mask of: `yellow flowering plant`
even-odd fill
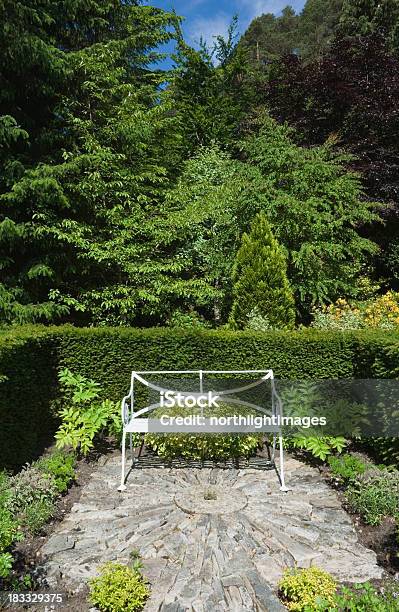
[[[334,304],[330,304],[317,309],[313,313],[313,318],[312,327],[323,329],[347,330],[368,328],[377,329],[392,329],[399,328],[399,292],[389,291],[387,293],[366,301],[360,302],[349,302],[343,298],[338,299]]]

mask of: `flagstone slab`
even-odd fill
[[[276,471],[248,468],[147,467],[144,461],[131,471],[126,481],[127,489],[123,494],[117,491],[121,457],[115,455],[103,460],[95,469],[79,500],[40,550],[49,585],[61,584],[72,592],[79,592],[90,577],[96,575],[99,565],[107,561],[129,562],[129,554],[138,550],[142,559],[145,574],[151,583],[151,596],[145,608],[146,612],[188,611],[279,611],[284,610],[275,593],[285,567],[308,567],[315,565],[329,571],[340,581],[356,582],[383,577],[383,569],[377,565],[376,554],[360,544],[350,517],[343,509],[336,494],[326,483],[317,470],[293,459],[287,459],[286,476],[290,492],[280,492]]]

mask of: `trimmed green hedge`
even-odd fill
[[[308,329],[294,332],[242,332],[199,330],[111,328],[74,328],[70,326],[53,327],[33,326],[6,330],[0,333],[0,376],[4,375],[8,378],[0,384],[0,466],[16,467],[36,456],[56,425],[51,412],[51,402],[58,394],[56,371],[63,366],[99,382],[106,397],[118,400],[128,390],[131,369],[262,369],[272,367],[277,377],[294,379],[309,378],[372,378],[397,376],[399,364],[399,334],[388,331],[334,332]]]
[[[57,393],[57,354],[56,347],[47,334],[38,329],[27,328],[0,335],[0,469],[5,467],[11,469],[18,468],[24,463],[37,458],[41,451],[51,440],[56,427],[56,421],[51,413],[50,406]]]

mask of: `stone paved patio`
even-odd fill
[[[144,572],[151,582],[152,594],[146,608],[146,612],[209,611],[284,610],[273,592],[285,566],[307,567],[314,564],[329,571],[339,579],[347,581],[361,581],[382,577],[382,569],[376,565],[376,554],[360,545],[348,514],[344,512],[334,491],[330,489],[316,470],[293,459],[287,459],[287,483],[293,489],[287,493],[280,492],[276,472],[256,469],[180,468],[139,467],[131,472],[127,480],[127,492],[117,492],[121,457],[112,455],[96,468],[80,499],[41,550],[50,585],[55,585],[60,578],[72,590],[79,590],[84,582],[96,573],[97,565],[109,559],[127,563],[131,550],[138,550],[143,560]]]

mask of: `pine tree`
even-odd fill
[[[341,16],[338,29],[340,36],[365,36],[379,32],[384,35],[388,43],[389,48],[393,50],[399,50],[399,4],[398,0],[344,0]]]
[[[153,313],[162,302],[160,295],[167,284],[171,263],[159,260],[154,229],[168,181],[168,174],[179,155],[179,131],[159,88],[166,75],[149,66],[159,59],[155,47],[171,39],[170,27],[176,16],[133,0],[115,0],[67,3],[45,0],[39,4],[27,1],[7,4],[0,35],[0,45],[6,49],[0,58],[1,106],[0,138],[8,145],[1,157],[2,171],[0,181],[0,321],[9,323],[51,321],[60,316],[84,323],[132,323],[140,313]],[[19,33],[15,40],[9,32]]]
[[[301,57],[308,59],[306,60],[320,59],[327,48],[333,39],[341,14],[343,0],[307,0],[300,16],[299,25],[299,40],[298,45]]]
[[[230,319],[231,326],[236,329],[243,329],[248,323],[248,317],[254,312],[267,319],[272,328],[292,328],[295,321],[294,298],[286,274],[286,262],[281,248],[273,235],[265,214],[259,213],[254,219],[249,234],[243,233],[241,246],[237,254],[233,276],[233,302]]]
[[[239,42],[239,46],[247,51],[250,59],[255,67],[261,67],[280,56],[294,52],[298,45],[298,33],[299,17],[291,7],[287,6],[283,10],[281,15],[277,17],[271,13],[263,14],[253,20]]]

